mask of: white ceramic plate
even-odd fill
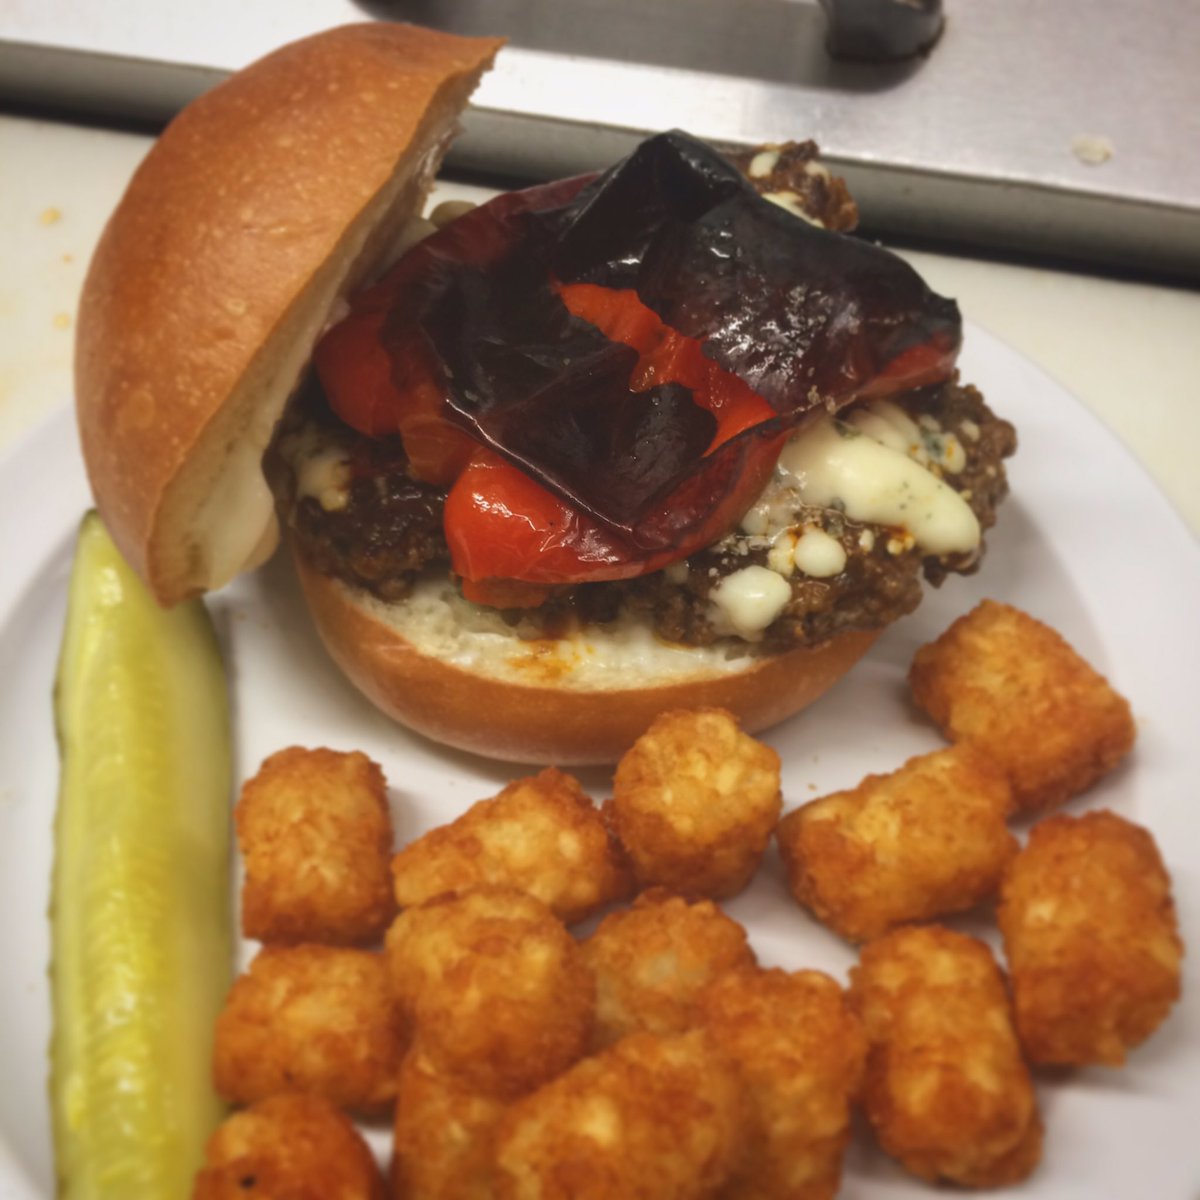
[[[970,329],[962,369],[1019,428],[1022,448],[1011,466],[1012,496],[1004,507],[982,573],[969,580],[953,579],[880,639],[870,656],[819,705],[769,735],[784,757],[784,793],[789,807],[942,744],[936,732],[907,704],[903,678],[914,650],[985,596],[1011,601],[1056,626],[1133,701],[1140,741],[1132,761],[1071,807],[1109,806],[1152,829],[1173,871],[1184,937],[1192,942],[1183,1003],[1124,1071],[1088,1070],[1039,1078],[1039,1093],[1047,1129],[1045,1162],[1018,1194],[1041,1200],[1196,1200],[1200,1193],[1200,1008],[1197,1004],[1200,916],[1200,550],[1178,516],[1123,447],[1059,386],[992,337]],[[70,415],[65,409],[0,463],[0,1059],[0,1197],[43,1200],[54,1193],[45,1087],[48,1016],[46,915],[57,766],[51,715],[51,690],[75,528],[89,500]],[[379,717],[329,666],[302,613],[285,566],[278,562],[210,599],[226,652],[235,706],[237,771],[244,779],[268,753],[292,743],[363,749],[383,764],[389,779],[398,835],[403,840],[450,818],[523,771],[432,747]],[[745,925],[764,964],[825,969],[844,980],[854,953],[791,903],[772,855],[750,889],[727,907]],[[843,1194],[861,1200],[929,1196],[932,1190],[908,1178],[859,1136],[849,1156]],[[606,791],[607,772],[588,771],[583,782],[599,797]],[[960,923],[994,939],[985,916]]]

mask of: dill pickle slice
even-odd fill
[[[198,599],[168,611],[159,608],[117,551],[98,516],[91,512],[80,527],[55,692],[61,770],[51,908],[53,1025],[50,1092],[60,1198],[73,1200],[185,1200],[208,1136],[224,1113],[210,1081],[213,1026],[229,985],[232,959],[229,826],[230,738],[227,693],[219,649],[206,609]]]

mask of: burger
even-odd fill
[[[219,586],[269,555],[281,530],[324,644],[351,680],[388,714],[435,740],[499,758],[564,763],[613,761],[663,708],[719,704],[756,731],[795,713],[839,680],[887,625],[917,606],[923,583],[975,570],[1005,486],[1004,463],[1015,435],[955,373],[962,328],[956,304],[933,293],[903,260],[854,236],[856,206],[807,141],[726,154],[678,131],[652,137],[607,170],[419,216],[461,110],[501,43],[386,23],[343,27],[286,47],[244,70],[185,109],[151,150],[102,236],[81,300],[76,383],[82,445],[98,506],[121,549],[165,605]]]

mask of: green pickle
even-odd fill
[[[53,1025],[50,1092],[60,1198],[70,1200],[187,1200],[206,1139],[224,1113],[210,1081],[214,1024],[229,985],[232,961],[229,804],[231,777],[229,704],[219,648],[208,613],[199,599],[163,611],[121,557],[96,513],[90,513],[80,527],[55,692],[61,771],[51,909]]]

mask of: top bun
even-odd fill
[[[101,237],[81,297],[76,353],[76,394],[83,453],[97,505],[119,548],[164,605],[222,585],[274,545],[274,507],[259,464],[271,433],[337,300],[363,282],[411,217],[419,212],[470,95],[502,44],[500,39],[468,39],[394,22],[341,27],[287,46],[239,72],[183,110],[150,150]]]

